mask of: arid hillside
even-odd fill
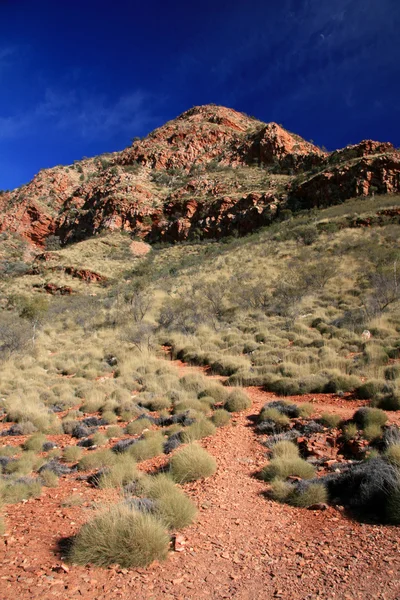
[[[331,153],[326,152],[274,123],[266,124],[234,110],[213,105],[192,108],[119,153],[108,154],[41,171],[31,182],[13,191],[3,192],[0,197],[0,231],[14,232],[38,246],[45,246],[49,236],[55,236],[63,243],[82,240],[106,230],[127,231],[147,241],[177,241],[203,239],[218,239],[227,235],[246,234],[268,224],[289,210],[333,205],[353,197],[397,192],[400,188],[400,155],[391,144],[367,140]]]

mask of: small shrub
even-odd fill
[[[386,380],[393,381],[400,378],[400,366],[399,364],[395,364],[390,366],[385,369],[384,374]]]
[[[97,483],[98,487],[102,488],[117,487],[121,487],[130,483],[138,479],[139,477],[139,473],[136,464],[136,462],[131,455],[128,454],[118,455],[118,461],[103,473],[99,476]]]
[[[155,508],[155,512],[167,527],[172,530],[180,529],[192,523],[196,515],[197,511],[194,504],[174,483],[167,475],[159,475],[157,476],[148,478],[149,480],[145,486],[145,492],[147,497],[156,501]]]
[[[97,432],[92,436],[91,440],[92,438],[93,445],[98,446],[103,446],[107,444],[108,440],[107,436],[103,433],[101,432]]]
[[[396,443],[398,444],[393,444],[388,447],[385,453],[385,455],[388,461],[398,467],[400,467],[400,443]]]
[[[387,415],[382,409],[366,407],[362,407],[354,413],[353,418],[354,422],[361,427],[364,428],[369,425],[376,425],[383,426],[387,421]]]
[[[376,379],[372,379],[359,386],[356,390],[357,397],[361,399],[373,399],[377,398],[381,394],[387,392],[387,382],[384,380]]]
[[[112,411],[110,410],[106,410],[106,411],[102,413],[102,418],[106,424],[109,424],[116,423],[118,419],[117,415]]]
[[[341,417],[338,415],[331,413],[324,412],[323,414],[322,412],[320,419],[322,423],[325,427],[332,428],[337,428],[339,425],[341,421]]]
[[[290,425],[290,421],[289,417],[281,413],[278,409],[274,408],[263,408],[259,416],[259,422],[268,421],[272,421],[276,425],[278,429],[282,429],[287,427]]]
[[[215,426],[212,422],[207,419],[200,419],[191,425],[185,428],[182,433],[182,441],[185,443],[191,442],[210,436],[214,435],[216,430]]]
[[[387,395],[377,398],[374,404],[378,407],[384,410],[393,411],[400,410],[400,392],[394,390]]]
[[[315,409],[313,405],[309,403],[303,403],[298,405],[299,412],[299,416],[303,418],[307,418],[311,416],[314,413]]]
[[[277,458],[288,459],[295,458],[299,456],[299,450],[296,444],[290,441],[283,440],[278,442],[272,446],[272,452],[273,458]]]
[[[153,432],[149,431],[147,436],[144,439],[140,440],[136,443],[131,445],[128,450],[129,454],[139,462],[158,456],[163,453],[163,444],[164,440],[163,436],[161,432]]]
[[[212,397],[215,403],[219,403],[225,401],[228,395],[228,391],[221,385],[216,384],[214,385],[209,385],[198,394],[198,398],[201,399],[204,397]]]
[[[21,481],[9,482],[0,485],[0,497],[4,503],[17,503],[23,500],[40,497],[42,489],[40,482],[37,480],[32,480],[28,482]]]
[[[211,476],[215,473],[217,467],[215,459],[205,450],[200,446],[195,443],[191,443],[173,456],[170,461],[170,468],[171,474],[174,480],[179,483],[183,483]]]
[[[23,445],[24,449],[36,452],[38,452],[42,451],[43,445],[46,441],[46,437],[44,434],[40,433],[35,433],[37,434],[34,434],[25,441]]]
[[[350,424],[345,425],[343,429],[343,435],[345,440],[348,441],[355,438],[358,432],[357,426],[353,423],[348,423]]]
[[[251,401],[247,394],[240,389],[236,389],[231,392],[228,396],[224,405],[225,410],[232,412],[237,412],[248,409],[251,405]]]
[[[62,455],[62,459],[64,462],[75,463],[79,461],[82,457],[83,453],[83,451],[80,447],[76,446],[67,446],[69,447],[65,447]]]
[[[118,426],[111,426],[106,429],[105,434],[108,439],[114,438],[118,438],[122,437],[123,433],[123,429]]]
[[[6,530],[5,523],[3,518],[0,518],[0,536],[3,536],[5,534]]]
[[[216,410],[215,410],[211,418],[213,423],[217,427],[222,427],[228,424],[231,418],[231,414],[227,411],[224,409],[218,409]]]
[[[47,469],[42,471],[40,475],[40,479],[42,483],[45,487],[54,488],[58,486],[59,479],[56,473],[55,473]]]
[[[328,499],[328,493],[326,488],[323,483],[311,483],[303,487],[295,488],[294,493],[290,495],[289,499],[289,503],[294,506],[306,508],[315,504],[323,504],[327,503]]]
[[[275,479],[271,481],[271,487],[269,493],[270,498],[278,502],[282,503],[287,502],[289,497],[293,493],[294,487],[293,485],[281,479]]]
[[[273,458],[268,465],[264,467],[261,473],[261,477],[266,481],[271,481],[276,478],[285,479],[290,476],[296,476],[305,479],[309,479],[313,477],[315,473],[315,469],[313,465],[298,457],[292,458]]]
[[[73,563],[82,565],[91,564],[102,567],[117,564],[124,568],[135,567],[146,567],[155,560],[162,560],[166,558],[169,545],[169,537],[160,521],[148,514],[137,512],[126,506],[116,506],[98,515],[84,525],[74,540],[68,559]]]
[[[117,458],[115,453],[108,449],[100,450],[88,453],[79,461],[78,466],[78,470],[83,471],[98,469],[104,467],[111,466],[117,462]]]
[[[128,424],[125,429],[126,433],[130,435],[137,435],[141,434],[144,430],[149,429],[150,429],[152,425],[151,421],[145,418],[141,419],[137,419]]]
[[[378,439],[382,434],[382,430],[380,425],[378,424],[371,423],[371,424],[366,425],[363,432],[364,437],[369,441],[372,441]]]

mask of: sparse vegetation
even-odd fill
[[[155,560],[164,560],[167,556],[169,541],[169,537],[160,521],[148,514],[140,513],[126,506],[117,505],[99,514],[83,526],[74,541],[68,559],[73,563],[83,565],[91,564],[102,567],[117,564],[123,567],[146,567]]]
[[[178,483],[183,483],[208,477],[214,474],[217,467],[215,459],[205,450],[200,446],[195,443],[191,443],[182,449],[176,452],[170,461],[170,469],[173,479]]]

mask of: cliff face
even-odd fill
[[[180,241],[190,238],[216,238],[236,232],[241,235],[272,221],[281,206],[287,205],[298,208],[323,207],[356,196],[374,193],[394,193],[400,191],[400,155],[391,144],[368,140],[331,153],[325,152],[275,123],[266,124],[229,108],[207,105],[189,110],[121,152],[78,161],[72,165],[42,171],[28,184],[11,192],[0,194],[0,231],[16,232],[34,245],[43,246],[48,235],[58,235],[64,243],[86,238],[106,229],[127,230],[149,241]]]

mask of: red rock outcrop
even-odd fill
[[[352,162],[339,164],[315,175],[303,183],[293,185],[290,195],[289,203],[301,208],[319,208],[340,203],[349,198],[360,196],[367,196],[373,193],[384,194],[396,193],[400,191],[400,155],[397,151],[387,154],[371,155]]]
[[[42,171],[27,185],[0,195],[0,231],[15,232],[36,246],[43,247],[49,235],[58,235],[63,243],[77,241],[97,234],[106,229],[127,230],[149,241],[163,240],[180,241],[189,238],[216,238],[232,234],[242,235],[271,222],[282,204],[298,208],[323,207],[355,196],[399,192],[400,155],[391,144],[368,140],[329,154],[275,123],[266,124],[235,110],[213,105],[192,108],[121,152],[83,160],[67,167],[56,167]]]

